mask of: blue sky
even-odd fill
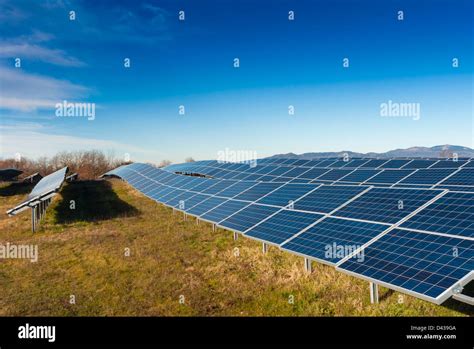
[[[29,157],[50,156],[61,150],[100,149],[118,156],[128,152],[133,160],[158,162],[166,158],[178,163],[188,156],[198,159],[211,159],[224,149],[252,151],[263,157],[276,153],[349,150],[364,152],[379,152],[397,148],[451,144],[473,147],[473,4],[471,0],[391,1],[346,0],[318,1],[177,0],[161,1],[0,1],[0,157],[8,157],[18,152]],[[92,122],[83,117],[56,117],[54,105],[63,101],[96,103],[96,117]],[[402,103],[420,103],[421,119],[380,117],[380,104],[390,100]],[[123,68],[123,58],[131,58],[131,68]],[[178,115],[178,105],[185,105],[186,115]],[[294,105],[296,115],[288,115],[288,105]],[[178,21],[179,10],[185,11],[185,21]],[[295,11],[295,21],[288,21],[289,10]],[[404,21],[397,21],[398,10],[404,11]],[[452,58],[459,58],[459,67],[452,68]],[[349,69],[342,66],[342,59],[350,59]],[[240,58],[240,68],[234,68],[232,60]],[[76,20],[69,20],[69,11],[76,11]],[[21,68],[15,68],[15,58],[21,58]]]

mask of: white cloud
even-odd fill
[[[91,150],[94,149],[101,150],[106,152],[113,151],[116,156],[127,153],[134,159],[144,159],[145,155],[149,157],[154,157],[158,155],[156,152],[143,149],[139,147],[118,142],[111,140],[107,140],[49,133],[47,128],[39,124],[33,123],[25,123],[12,126],[8,125],[4,125],[0,126],[0,133],[2,136],[0,139],[0,157],[6,158],[15,156],[14,154],[19,153],[26,157],[35,158],[43,156],[52,156],[61,151]]]
[[[71,100],[79,98],[83,98],[90,93],[90,89],[83,86],[74,84],[66,80],[61,80],[39,75],[26,73],[19,69],[12,69],[0,67],[0,85],[2,91],[0,95],[0,108],[22,111],[30,111],[38,109],[42,109],[53,108],[55,104],[67,100]]]
[[[52,49],[24,42],[22,43],[8,43],[2,42],[0,45],[0,57],[5,58],[18,58],[23,59],[27,58],[61,66],[74,67],[80,67],[86,64],[74,57],[68,55],[65,51],[58,49]]]

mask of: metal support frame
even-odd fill
[[[312,271],[312,264],[310,259],[306,258],[304,260],[305,267],[305,271],[309,273],[313,272]]]
[[[262,243],[262,251],[265,255],[268,251],[268,244],[266,243]]]
[[[32,226],[31,224],[32,228],[32,232],[34,233],[36,230],[36,207],[31,207],[31,214],[32,214],[31,218]]]
[[[213,223],[212,226],[212,231],[215,232],[216,230],[216,224]]]
[[[187,219],[187,214],[185,213],[183,213],[184,221],[188,220]]]
[[[200,220],[198,219],[200,218],[196,218],[196,225],[199,225]]]
[[[378,286],[376,283],[372,282],[369,283],[370,293],[370,300],[372,304],[379,303],[379,297]]]
[[[233,239],[234,241],[238,240],[238,234],[239,233],[235,232],[233,234]]]

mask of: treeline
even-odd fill
[[[8,159],[0,160],[0,168],[16,168],[23,171],[22,178],[37,172],[44,176],[49,174],[65,166],[69,167],[69,173],[78,173],[80,179],[95,179],[106,172],[128,162],[117,158],[111,154],[107,155],[100,151],[94,149],[89,151],[83,151],[61,152],[52,157],[42,157],[35,160],[26,158],[16,159],[12,158]]]

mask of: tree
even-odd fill
[[[187,157],[185,160],[186,163],[195,162],[195,160],[191,157]]]
[[[163,160],[159,163],[158,167],[165,167],[171,164],[172,162],[169,160]]]

